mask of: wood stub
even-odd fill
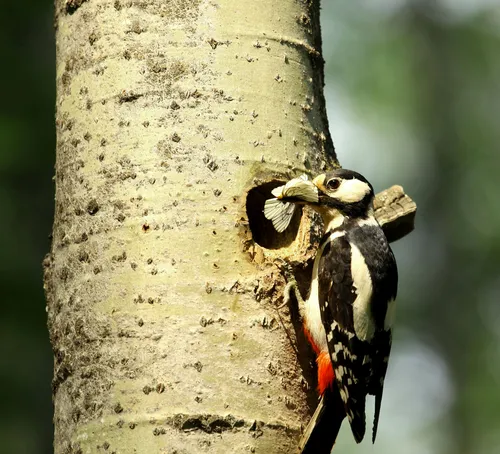
[[[375,195],[374,203],[375,217],[383,229],[389,241],[393,242],[409,234],[414,228],[414,224],[417,207],[415,202],[405,193],[403,188],[397,184]]]

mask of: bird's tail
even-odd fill
[[[330,454],[335,442],[343,420],[345,416],[345,409],[336,386],[331,389],[327,390],[321,398],[317,407],[299,443],[299,453],[304,454]]]

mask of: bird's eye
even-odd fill
[[[337,190],[341,183],[339,179],[333,178],[335,179],[331,179],[326,183],[326,187],[331,190]]]

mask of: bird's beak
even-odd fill
[[[314,178],[312,182],[316,187],[319,191],[324,192],[325,188],[324,189],[325,174],[321,174]]]

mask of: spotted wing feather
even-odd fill
[[[329,351],[334,369],[336,382],[355,440],[359,443],[364,437],[366,424],[365,417],[366,382],[363,373],[363,363],[368,353],[367,344],[356,337],[354,330],[353,309],[352,305],[357,295],[353,291],[353,284],[351,272],[351,247],[345,236],[340,236],[331,241],[328,237],[320,260],[318,273],[319,279],[318,283],[319,299],[322,321],[330,332],[327,337]]]

